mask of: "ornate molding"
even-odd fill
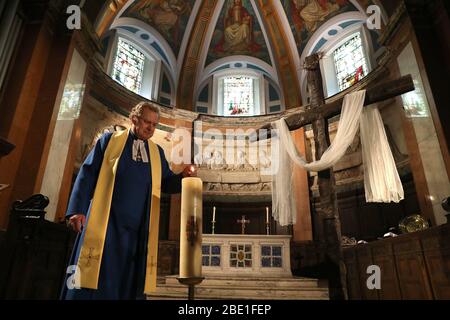
[[[105,1],[105,5],[104,10],[99,16],[98,22],[96,24],[96,30],[97,35],[101,37],[111,24],[115,18],[116,16],[128,1],[129,0],[111,0],[109,1]],[[109,2],[108,6],[106,3]]]
[[[209,23],[211,19],[218,1],[216,0],[204,0],[202,3],[198,13],[197,18],[190,34],[185,56],[183,61],[178,85],[176,105],[182,109],[189,110],[193,110],[194,104],[194,93],[196,84],[195,81],[199,68],[201,49],[204,45]]]
[[[277,11],[274,7],[272,1],[262,0],[257,1],[257,2],[264,17],[265,26],[269,40],[273,47],[274,63],[277,64],[278,76],[280,80],[280,85],[283,92],[286,109],[290,108],[300,106],[302,101],[300,93],[300,89],[299,80],[295,69],[295,65],[285,32],[281,27],[280,18]]]
[[[141,101],[151,101],[147,99],[127,89],[113,79],[107,74],[104,71],[101,64],[95,57],[88,65],[88,75],[87,80],[89,83],[89,90],[86,94],[118,114],[127,117],[132,107]],[[197,118],[198,114],[190,111],[167,107],[155,101],[152,101],[160,107],[162,119],[175,120],[180,120],[188,122],[192,122]],[[162,129],[169,132],[173,131],[173,128],[161,124]]]
[[[392,38],[395,34],[395,33],[398,29],[406,16],[406,7],[404,2],[401,2],[400,4],[390,18],[382,33],[379,38],[379,44],[382,46],[386,46],[387,44]]]

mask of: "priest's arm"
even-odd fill
[[[161,159],[162,177],[162,192],[172,194],[181,193],[181,181],[183,177],[183,173],[177,174],[171,171],[168,163],[165,157],[163,149],[158,145],[159,150]]]
[[[106,148],[113,133],[106,133],[97,142],[85,160],[80,169],[73,187],[66,214],[66,217],[76,214],[81,214],[86,215],[88,211],[91,199],[92,199],[95,188]]]

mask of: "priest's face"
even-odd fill
[[[159,121],[158,114],[146,108],[142,108],[142,113],[140,117],[133,117],[132,122],[132,129],[134,133],[138,138],[143,140],[147,140],[153,136],[154,132]]]

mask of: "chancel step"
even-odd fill
[[[231,277],[207,276],[201,284],[195,287],[195,299],[219,299],[278,300],[329,300],[327,281],[304,278],[283,278]],[[187,286],[179,284],[176,276],[167,276],[163,281],[159,281],[156,292],[148,296],[149,300],[168,299],[187,299],[188,295],[188,290]]]

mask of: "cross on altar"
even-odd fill
[[[245,215],[242,215],[242,218],[237,220],[238,221],[236,222],[241,224],[241,234],[245,234],[245,224],[250,223],[250,220],[246,220],[245,217]]]
[[[290,131],[298,129],[312,123],[315,145],[316,159],[320,159],[331,143],[328,134],[328,119],[340,114],[344,97],[326,104],[320,67],[320,54],[316,53],[306,58],[304,67],[307,71],[307,83],[310,94],[310,105],[301,112],[295,113],[284,119]],[[339,214],[336,199],[336,189],[334,173],[331,168],[318,173],[318,183],[320,198],[320,204],[317,211],[322,221],[322,228],[319,237],[325,242],[327,258],[331,262],[331,266],[339,277],[331,279],[335,285],[330,292],[330,299],[347,299],[346,282],[346,274],[341,243],[341,234]],[[411,91],[415,89],[412,77],[410,75],[394,80],[388,81],[366,89],[364,106],[383,101]],[[259,128],[262,129],[272,129],[271,124]],[[269,132],[266,138],[271,137]]]

